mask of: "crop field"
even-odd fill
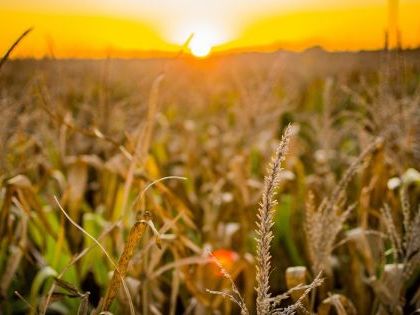
[[[318,47],[301,52],[247,53],[211,56],[204,60],[181,54],[176,58],[134,59],[11,59],[0,66],[0,314],[164,314],[259,314],[348,314],[417,314],[420,306],[420,51],[327,52]]]

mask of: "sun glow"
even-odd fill
[[[212,45],[210,39],[203,36],[199,37],[194,36],[189,44],[189,48],[192,55],[196,57],[201,58],[207,57],[210,53],[212,49]]]
[[[222,25],[196,21],[191,22],[191,23],[180,25],[180,27],[176,27],[167,33],[169,41],[175,44],[181,45],[185,45],[187,38],[191,38],[187,47],[190,54],[197,58],[205,58],[213,52],[218,51],[219,47],[230,40],[234,36]]]

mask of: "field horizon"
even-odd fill
[[[35,56],[11,56],[9,60],[39,60],[46,59],[69,60],[87,60],[120,59],[124,60],[149,59],[169,59],[178,58],[195,59],[204,63],[209,59],[240,56],[243,55],[271,55],[275,54],[298,55],[314,53],[336,55],[363,55],[376,54],[381,55],[398,52],[404,54],[417,54],[420,50],[420,46],[416,47],[396,48],[386,50],[382,48],[370,49],[336,50],[328,50],[319,45],[294,50],[290,49],[281,48],[281,45],[273,44],[261,46],[237,48],[224,51],[217,51],[212,53],[204,58],[198,58],[190,54],[186,50],[181,48],[177,51],[171,51],[173,52],[155,50],[133,51],[116,51],[100,52],[94,57],[86,57],[82,56],[74,57],[57,57],[52,54],[46,54],[43,56],[33,57]]]

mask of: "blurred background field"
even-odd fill
[[[420,51],[325,52],[319,47],[301,52],[248,53],[212,57],[202,60],[183,55],[175,59],[126,60],[122,59],[85,60],[25,59],[8,61],[0,71],[0,278],[0,314],[73,314],[91,311],[105,294],[114,267],[94,242],[66,219],[54,199],[54,195],[71,218],[97,239],[116,262],[121,254],[138,211],[149,210],[155,230],[147,228],[129,262],[126,278],[136,312],[140,314],[238,314],[239,309],[227,300],[208,294],[205,289],[220,290],[229,285],[208,257],[208,250],[212,251],[233,278],[251,311],[255,309],[255,223],[266,167],[285,127],[291,123],[298,130],[291,142],[279,185],[273,231],[271,287],[274,295],[290,289],[285,277],[286,267],[306,266],[304,281],[314,278],[318,261],[310,250],[331,240],[308,238],[308,208],[313,201],[315,207],[332,194],[351,163],[379,136],[384,141],[360,162],[345,188],[345,200],[337,204],[337,214],[353,203],[355,207],[338,229],[333,248],[321,262],[326,281],[313,297],[310,312],[325,314],[410,314],[420,307],[419,270],[420,127]],[[110,310],[116,314],[129,314],[127,297],[121,289]],[[327,230],[331,225],[315,222],[309,223]],[[90,246],[76,262],[71,259]],[[167,176],[173,176],[149,186],[154,181]],[[392,233],[392,221],[396,230],[397,241]],[[283,305],[289,305],[296,296],[292,296]]]

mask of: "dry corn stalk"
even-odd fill
[[[141,216],[143,217],[138,217],[136,222],[131,229],[128,236],[123,252],[120,257],[118,263],[117,267],[114,271],[111,281],[109,285],[101,308],[102,312],[108,311],[110,306],[114,299],[121,284],[121,279],[123,279],[127,272],[129,262],[133,255],[136,246],[143,235],[148,224],[151,219],[151,214],[147,211]]]

